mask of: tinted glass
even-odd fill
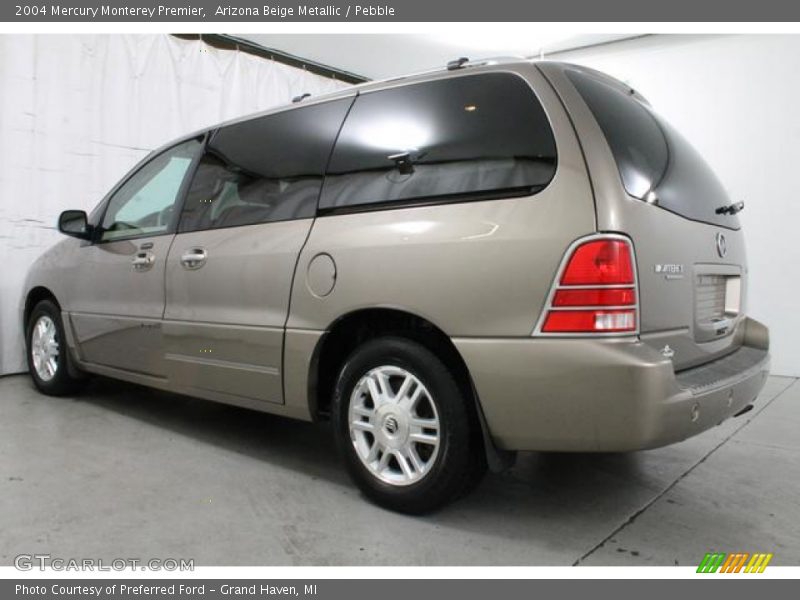
[[[312,217],[315,213],[325,169],[336,135],[353,99],[344,99],[333,102],[294,109],[225,127],[213,135],[190,187],[181,217],[179,232]]]
[[[200,140],[191,140],[165,151],[144,165],[118,189],[110,199],[102,223],[101,239],[108,240],[132,236],[155,235],[167,232],[170,228],[178,193],[191,163],[201,146]]]
[[[691,219],[738,229],[738,217],[715,214],[716,209],[731,203],[728,196],[717,177],[698,152],[671,126],[651,109],[620,89],[593,76],[569,69],[567,75],[590,109],[604,134],[617,164],[623,184],[628,194],[639,199],[654,199],[660,207]]]
[[[320,201],[321,209],[378,203],[436,199],[527,194],[540,190],[552,179],[556,166],[556,149],[553,134],[543,109],[527,83],[518,76],[504,73],[490,73],[416,84],[360,95],[349,114],[336,144]]]

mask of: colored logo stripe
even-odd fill
[[[753,555],[744,572],[747,573],[763,573],[773,556],[773,553],[757,553]]]
[[[727,559],[722,566],[720,573],[738,573],[741,569],[745,562],[749,557],[749,553],[733,553],[728,555]]]
[[[752,554],[746,553],[738,552],[729,554],[723,553],[706,553],[703,559],[697,569],[696,573],[715,573],[718,571],[721,573],[763,573],[773,556],[773,553],[756,553]]]
[[[697,572],[700,573],[715,573],[726,557],[726,553],[707,553],[698,567]]]

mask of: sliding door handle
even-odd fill
[[[184,252],[181,257],[181,263],[184,268],[192,270],[198,269],[204,265],[207,259],[207,251],[203,248],[193,248]]]

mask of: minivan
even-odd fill
[[[428,512],[469,491],[487,470],[507,468],[517,451],[620,452],[654,448],[686,439],[750,409],[769,373],[768,328],[746,315],[748,272],[739,210],[699,153],[630,86],[588,68],[556,62],[459,60],[438,71],[354,87],[216,126],[172,142],[143,159],[89,214],[75,209],[60,214],[59,230],[68,236],[38,259],[28,275],[22,306],[30,373],[37,388],[48,395],[74,394],[89,373],[303,420],[329,420],[347,469],[365,495],[382,506],[409,513]]]

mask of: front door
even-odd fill
[[[110,197],[95,241],[81,249],[81,266],[75,271],[70,316],[81,358],[90,363],[157,377],[164,377],[161,337],[161,323],[165,301],[164,279],[166,259],[173,238],[176,219],[175,210],[187,174],[202,145],[201,140],[190,140],[161,153],[137,169]]]

